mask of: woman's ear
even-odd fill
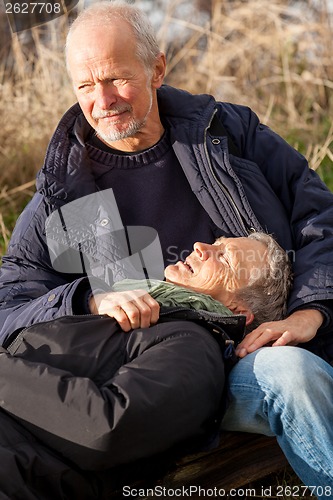
[[[254,319],[254,315],[250,309],[246,306],[244,304],[232,302],[232,303],[227,306],[234,314],[241,314],[245,316],[246,316],[246,326],[247,326],[252,323]]]

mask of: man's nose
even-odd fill
[[[104,110],[108,110],[117,100],[117,91],[115,87],[111,84],[106,84],[102,83],[102,84],[96,86],[95,104],[99,109]]]
[[[200,259],[200,260],[204,261],[208,259],[210,250],[210,245],[201,242],[197,242],[195,243],[194,244],[194,249],[196,254]]]

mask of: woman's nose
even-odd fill
[[[209,256],[210,247],[211,246],[205,243],[197,242],[194,245],[194,249],[197,256],[202,260],[207,260]]]

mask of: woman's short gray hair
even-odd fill
[[[106,26],[118,19],[122,19],[129,23],[137,40],[137,56],[143,63],[148,73],[152,71],[153,65],[160,52],[159,46],[152,26],[148,18],[143,11],[132,5],[122,0],[114,0],[112,1],[104,1],[95,3],[86,9],[75,19],[70,28],[67,35],[65,52],[67,61],[68,49],[70,45],[72,36],[75,30],[82,25],[87,24],[91,25]]]
[[[254,315],[254,320],[248,327],[248,331],[252,330],[264,322],[280,320],[286,316],[288,296],[292,285],[292,277],[291,264],[288,255],[280,246],[273,237],[267,234],[258,232],[248,236],[249,239],[253,239],[261,242],[267,247],[266,256],[266,264],[261,273],[255,273],[249,282],[248,286],[236,291],[236,300],[245,303]]]

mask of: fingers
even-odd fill
[[[294,340],[291,332],[287,330],[286,331],[282,333],[282,335],[272,344],[273,348],[275,346],[296,345],[298,343],[295,341]]]
[[[150,313],[150,324],[156,324],[159,318],[160,308],[160,306],[158,302],[150,295],[146,293],[144,297],[144,302],[148,305]]]
[[[274,342],[273,341],[272,346],[285,346],[289,344],[289,339],[290,335],[288,331],[284,332],[283,332],[279,338]]]
[[[236,350],[236,354],[241,358],[247,355],[248,353],[253,352],[258,349],[269,343],[273,340],[276,340],[276,338],[272,338],[273,336],[273,331],[269,328],[263,328],[264,325],[259,325],[261,326],[249,333],[237,347]]]
[[[123,331],[126,332],[130,331],[133,328],[137,328],[136,324],[136,320],[133,320],[133,327],[132,326],[131,320],[121,306],[115,305],[117,306],[111,307],[109,308],[107,314],[111,317],[112,317],[116,320]]]
[[[274,322],[270,323],[265,323],[261,325],[256,329],[246,336],[243,340],[238,346],[236,350],[236,354],[241,358],[254,351],[262,347],[266,346],[271,345],[281,346],[289,344],[292,340],[292,334],[288,331],[281,331],[281,327],[280,322]]]
[[[236,353],[238,357],[242,358],[251,352],[252,352],[268,343],[272,332],[268,328],[264,330],[260,327],[255,330],[247,335],[237,347],[236,349]]]
[[[127,300],[122,301],[121,305],[118,305],[112,308],[108,314],[116,319],[124,331],[128,331],[137,328],[147,328],[151,325],[157,322],[159,315],[159,304],[150,296],[148,297],[146,293],[143,297],[134,296],[131,300]]]
[[[91,312],[97,311],[98,314],[106,314],[116,320],[119,324],[123,331],[127,332],[136,328],[146,328],[158,321],[160,308],[159,303],[143,290],[134,290],[132,291],[107,293],[103,294],[99,294],[94,297],[95,307]]]
[[[285,329],[286,325],[281,321],[263,324],[245,337],[241,343],[237,346],[236,351],[237,356],[241,358],[245,357],[248,354],[264,346],[270,346],[274,347],[276,346],[297,345],[298,343],[296,333],[290,329]]]

